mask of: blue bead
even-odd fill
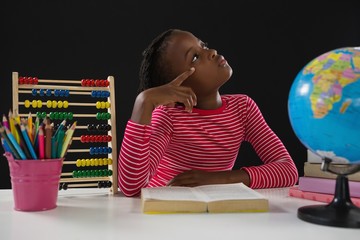
[[[35,96],[37,95],[37,89],[32,89],[32,95]]]
[[[68,97],[70,93],[69,90],[65,90],[65,97]]]
[[[51,90],[49,89],[46,90],[46,95],[49,96],[51,96]]]
[[[39,91],[39,95],[42,96],[44,96],[45,93],[44,92],[45,90],[44,89],[40,89]]]
[[[93,90],[91,93],[91,97],[95,98],[96,96],[96,92],[98,91]]]
[[[54,96],[57,96],[55,97],[59,96],[60,90],[56,89],[55,91],[54,89]]]

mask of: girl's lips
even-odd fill
[[[221,55],[219,55],[219,59],[218,62],[219,66],[225,66],[227,63],[226,59]]]

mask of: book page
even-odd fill
[[[237,183],[233,184],[225,184],[207,185],[201,186],[194,188],[197,189],[202,194],[204,199],[209,202],[211,201],[226,200],[250,199],[267,199],[263,195],[248,187],[242,183]]]
[[[150,199],[169,200],[174,200],[178,201],[181,200],[196,201],[200,201],[199,195],[193,188],[185,187],[178,187],[175,186],[171,187],[164,187],[144,188],[140,191],[142,191],[142,197],[145,199]]]

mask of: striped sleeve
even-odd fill
[[[298,172],[296,166],[286,148],[278,137],[270,128],[264,119],[256,103],[250,98],[248,98],[247,105],[246,133],[245,138],[253,147],[257,154],[263,162],[264,164],[259,166],[243,167],[242,169],[248,173],[251,181],[250,186],[252,188],[261,188],[284,187],[295,185],[298,178]]]
[[[141,188],[146,187],[156,172],[160,161],[170,140],[172,125],[169,116],[159,109],[158,109],[153,112],[151,125],[142,125],[129,120],[126,127],[119,155],[118,164],[118,182],[121,192],[126,196],[134,196],[140,193]]]

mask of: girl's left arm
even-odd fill
[[[271,129],[266,122],[256,103],[250,98],[248,100],[248,109],[245,140],[250,143],[264,164],[259,166],[243,167],[242,170],[246,171],[250,178],[250,182],[249,186],[252,188],[262,188],[285,187],[295,185],[298,179],[298,172],[295,164],[289,153],[282,142],[278,137]]]

